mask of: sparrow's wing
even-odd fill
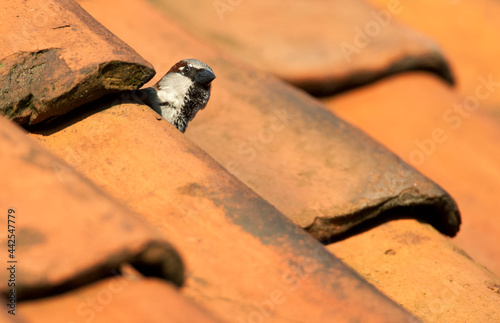
[[[154,111],[161,115],[161,108],[159,103],[160,103],[156,89],[155,89],[151,87],[137,91],[138,93],[137,97],[143,102],[147,105],[151,107]]]

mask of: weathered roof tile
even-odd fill
[[[144,41],[155,46],[141,46],[142,54],[157,66],[168,66],[179,57],[197,56],[210,64],[218,76],[208,108],[203,111],[191,122],[186,134],[226,168],[294,221],[322,240],[343,233],[353,227],[391,208],[399,206],[430,206],[434,213],[415,213],[416,217],[423,214],[430,216],[425,219],[447,234],[454,235],[457,231],[460,223],[459,214],[454,201],[442,190],[363,133],[326,111],[319,102],[268,75],[249,68],[199,43],[152,9],[147,9],[138,1],[132,1],[120,11],[120,17],[127,17],[125,26],[118,20],[107,17],[106,8],[87,0],[84,5],[110,28],[119,34],[133,46],[139,48]]]
[[[500,251],[497,247],[500,230],[500,222],[494,221],[500,208],[500,202],[496,195],[500,188],[500,153],[498,146],[500,135],[497,122],[487,110],[482,109],[483,103],[474,111],[467,110],[464,96],[432,76],[419,73],[412,73],[387,79],[371,86],[324,100],[330,109],[348,121],[363,129],[397,153],[410,164],[437,181],[456,198],[463,215],[465,223],[455,241],[475,259],[499,275],[500,271]],[[484,87],[481,93],[486,93]]]
[[[480,77],[493,79],[495,91],[482,101],[481,109],[492,111],[491,117],[497,116],[500,104],[500,91],[498,86],[500,79],[500,64],[496,63],[500,53],[500,43],[497,38],[500,33],[500,2],[492,0],[478,1],[441,1],[424,0],[420,1],[401,1],[403,9],[396,18],[414,29],[431,37],[439,44],[452,68],[457,80],[456,88],[466,97],[470,95],[474,96]],[[367,0],[380,7],[385,7],[393,0]]]
[[[391,74],[409,70],[430,70],[452,84],[453,80],[448,64],[434,41],[397,22],[397,16],[404,8],[404,4],[394,1],[382,9],[378,9],[361,0],[341,1],[315,1],[299,0],[292,3],[286,0],[268,1],[206,1],[192,0],[180,2],[171,0],[154,1],[157,6],[186,29],[253,66],[271,73],[314,94],[331,94],[374,81]]]
[[[44,1],[29,0],[18,2],[6,2],[2,4],[0,34],[0,113],[20,124],[34,124],[62,114],[74,108],[96,99],[105,94],[125,90],[136,89],[153,77],[155,73],[151,65],[142,58],[131,48],[107,30],[72,0],[48,0]]]
[[[121,276],[100,281],[65,294],[21,303],[18,310],[29,322],[38,323],[46,323],[50,317],[50,323],[84,322],[107,323],[111,322],[130,323],[189,323],[193,322],[206,323],[221,322],[213,318],[203,310],[199,308],[183,297],[179,291],[168,283],[154,279],[131,279]]]
[[[17,238],[13,253],[4,253],[1,259],[17,261],[16,299],[20,301],[60,293],[111,275],[124,263],[131,263],[145,273],[168,279],[178,285],[182,285],[184,278],[184,269],[180,257],[162,236],[147,223],[117,203],[76,172],[64,162],[58,159],[27,137],[25,132],[4,118],[0,116],[0,174],[3,192],[0,196],[0,205],[8,208],[14,228],[14,233]],[[2,269],[0,277],[3,281],[8,281],[10,272]],[[10,287],[5,283],[1,288],[2,295],[9,295]],[[0,241],[7,246],[8,235],[2,235]]]
[[[457,322],[475,321],[480,322],[500,322],[500,278],[473,260],[449,239],[440,235],[431,226],[411,220],[392,221],[368,231],[337,243],[328,245],[327,249],[340,258],[359,273],[372,284],[425,322],[435,322],[451,320]]]
[[[404,9],[398,16],[400,20],[435,39],[443,49],[457,77],[457,85],[454,91],[429,77],[419,76],[398,77],[371,88],[349,95],[337,102],[333,101],[332,107],[352,122],[358,125],[406,159],[417,141],[421,144],[429,139],[434,127],[445,130],[446,142],[437,143],[431,155],[425,157],[425,162],[415,167],[438,181],[452,193],[463,212],[465,226],[455,241],[475,259],[500,276],[500,251],[497,247],[500,234],[500,222],[496,220],[500,204],[496,192],[500,191],[500,158],[498,144],[500,137],[498,126],[500,119],[500,65],[495,63],[500,55],[500,43],[497,38],[500,33],[500,3],[496,1],[450,1],[438,2],[430,0],[404,2]],[[398,141],[386,133],[386,129],[393,129],[400,134]],[[370,0],[375,4],[386,7],[388,0]],[[368,110],[362,102],[374,102]],[[386,124],[391,119],[391,125]]]
[[[80,158],[72,162],[74,167],[121,201],[143,215],[144,219],[152,223],[181,250],[187,267],[187,281],[183,290],[186,295],[225,320],[232,321],[263,319],[270,322],[281,322],[292,318],[299,321],[334,321],[347,318],[365,321],[409,320],[411,316],[366,283],[325,250],[323,245],[288,220],[283,214],[225,171],[222,167],[165,120],[158,120],[155,112],[148,107],[134,104],[121,104],[119,99],[110,102],[100,101],[66,116],[59,124],[32,135],[52,151],[71,162],[65,151],[69,148]]]

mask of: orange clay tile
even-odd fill
[[[371,230],[337,243],[328,245],[326,248],[344,261],[380,290],[426,322],[500,322],[500,278],[472,260],[448,238],[441,235],[427,224],[417,223],[413,220],[400,220],[386,223]]]
[[[406,161],[440,184],[455,197],[463,216],[463,226],[454,241],[476,260],[500,276],[500,251],[498,247],[500,232],[500,224],[498,220],[500,181],[500,152],[498,145],[500,134],[496,121],[491,119],[487,110],[483,109],[483,102],[476,98],[479,104],[475,110],[469,110],[475,107],[473,101],[451,89],[439,79],[426,74],[416,73],[396,76],[373,85],[325,100],[330,109],[348,121],[361,128],[394,151]],[[478,86],[482,95],[488,94],[488,87],[479,81]]]
[[[13,315],[8,313],[9,309],[7,306],[2,306],[0,309],[0,323],[26,323],[26,321],[20,318],[19,315]],[[9,301],[2,299],[2,302],[6,302],[3,304],[7,304],[7,302]]]
[[[0,204],[6,222],[5,234],[0,236],[0,243],[7,247],[7,219],[11,220],[13,238],[15,242],[14,251],[2,253],[2,259],[8,268],[11,264],[18,278],[13,287],[2,283],[1,291],[4,296],[14,294],[18,301],[59,293],[111,275],[124,263],[131,263],[143,272],[150,273],[171,280],[178,285],[182,284],[184,277],[183,265],[177,252],[145,221],[118,204],[85,178],[78,174],[68,165],[48,152],[26,135],[18,126],[0,116],[0,171],[1,185]],[[12,272],[3,269],[0,273],[0,281],[7,282]]]
[[[28,322],[37,323],[44,323],[49,321],[53,323],[82,322],[107,323],[111,322],[132,323],[186,323],[190,322],[209,323],[220,322],[209,315],[184,298],[176,288],[166,282],[154,279],[131,279],[122,276],[118,276],[97,282],[65,294],[21,303],[19,309],[23,316]]]
[[[153,67],[127,45],[104,28],[72,0],[28,0],[2,3],[0,11],[0,75],[0,113],[21,124],[34,124],[55,116],[60,115],[78,106],[96,99],[105,94],[130,89],[136,89],[149,80],[154,74]]]
[[[498,41],[500,32],[500,2],[493,0],[471,1],[434,1],[430,0],[412,1],[401,1],[403,9],[395,18],[417,30],[424,33],[435,40],[443,50],[456,76],[457,88],[465,96],[474,95],[481,76],[485,78],[491,77],[494,82],[500,82],[500,66],[497,62],[500,55],[500,42]],[[482,108],[491,111],[491,116],[499,122],[500,98],[500,92],[498,88],[483,102]],[[378,7],[384,7],[393,0],[369,0]]]
[[[234,174],[281,211],[320,240],[334,238],[395,208],[402,207],[414,208],[413,216],[430,223],[447,235],[455,235],[460,225],[460,216],[454,200],[437,185],[420,174],[366,134],[330,113],[317,101],[274,78],[259,74],[237,65],[220,65],[217,69],[219,74],[220,93],[212,102],[212,109],[208,109],[195,120],[186,134]]]
[[[329,94],[365,84],[391,74],[402,71],[420,69],[429,70],[439,75],[449,82],[454,82],[448,66],[435,43],[429,38],[410,29],[396,21],[393,17],[402,11],[404,5],[396,1],[390,7],[378,9],[361,0],[341,1],[315,1],[299,0],[291,2],[284,0],[267,1],[261,0],[241,1],[216,0],[212,1],[194,0],[180,1],[168,0],[157,0],[153,3],[171,18],[203,39],[261,70],[269,72],[314,94]]]
[[[148,107],[129,103],[116,105],[120,99],[110,102],[101,101],[74,111],[49,129],[39,130],[32,136],[120,201],[129,206],[158,228],[180,250],[185,263],[187,275],[183,293],[189,298],[228,322],[252,322],[258,320],[269,322],[305,321],[314,322],[330,322],[354,320],[376,322],[413,320],[411,316],[371,286],[360,280],[358,276],[325,250],[324,246],[290,221],[277,210],[231,175],[175,128]]]
[[[267,74],[255,71],[205,46],[174,26],[157,12],[139,1],[130,1],[112,16],[108,15],[109,10],[99,2],[87,1],[83,4],[98,19],[155,65],[160,74],[179,58],[195,57],[207,62],[214,70],[217,77],[213,84],[212,97],[206,109],[199,113],[186,131],[186,135],[246,184],[298,224],[322,240],[344,233],[353,227],[394,207],[403,206],[418,206],[414,217],[424,216],[444,233],[454,235],[459,227],[460,219],[454,201],[442,190],[363,133],[329,113],[316,101]],[[420,207],[429,208],[430,212],[417,212]]]

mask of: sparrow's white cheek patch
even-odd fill
[[[173,107],[177,108],[181,108],[184,103],[184,99],[186,96],[189,89],[193,82],[188,78],[181,75],[177,73],[172,73],[168,74],[160,81],[159,86],[158,96],[161,102],[169,102]]]
[[[161,115],[167,120],[175,120],[179,117],[180,111],[180,109],[173,109],[167,106],[168,107],[161,107]]]

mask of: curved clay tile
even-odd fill
[[[500,233],[500,223],[494,220],[500,208],[500,200],[496,198],[500,189],[500,152],[498,148],[500,133],[497,120],[488,112],[486,103],[477,99],[478,105],[476,109],[471,103],[474,98],[452,90],[436,78],[424,73],[409,73],[387,79],[372,86],[325,100],[326,105],[342,117],[358,126],[378,139],[419,170],[437,180],[454,196],[460,208],[465,225],[453,241],[462,248],[474,259],[500,276],[500,251],[497,244]],[[488,88],[488,83],[478,81],[477,88],[480,96],[494,91],[494,87]]]
[[[0,32],[0,113],[20,124],[34,124],[62,114],[76,107],[96,99],[105,94],[125,90],[136,89],[153,77],[155,73],[151,65],[141,57],[131,48],[111,33],[90,16],[75,1],[55,0],[40,1],[29,0],[18,2],[7,2],[2,5]]]
[[[208,323],[222,322],[213,318],[204,310],[199,308],[183,297],[178,289],[164,281],[152,279],[142,279],[138,277],[120,277],[106,279],[62,295],[20,303],[19,310],[23,317],[34,323],[43,323],[48,321],[45,313],[50,313],[50,323],[82,322],[109,323],[109,322],[134,323],[144,322],[151,323],[181,323],[185,322]]]
[[[454,200],[437,185],[422,175],[380,144],[361,131],[327,111],[321,103],[307,95],[274,78],[260,74],[229,61],[224,62],[208,60],[217,72],[218,76],[211,105],[198,116],[186,133],[195,142],[250,187],[285,214],[320,240],[335,239],[364,222],[370,222],[381,215],[391,217],[390,210],[403,207],[411,209],[412,216],[430,223],[443,233],[452,236],[459,230],[460,216]]]
[[[500,64],[495,63],[500,54],[500,43],[497,38],[500,33],[500,2],[489,0],[482,2],[467,1],[451,2],[415,1],[405,4],[406,10],[400,14],[401,20],[433,37],[441,44],[456,74],[457,84],[456,93],[460,95],[443,101],[442,97],[450,93],[450,89],[431,78],[422,76],[418,80],[402,76],[368,89],[369,100],[378,100],[378,108],[366,110],[363,118],[351,119],[390,147],[403,156],[404,152],[400,152],[405,145],[405,139],[395,140],[384,134],[387,127],[386,122],[364,123],[364,117],[372,118],[375,110],[378,116],[383,114],[383,109],[390,109],[394,101],[406,97],[411,97],[413,91],[420,90],[418,100],[409,102],[401,112],[401,116],[397,116],[398,111],[391,111],[396,125],[404,128],[409,140],[405,147],[414,147],[414,140],[428,138],[433,127],[445,129],[447,150],[439,141],[435,154],[427,158],[421,169],[447,187],[458,202],[467,224],[455,241],[460,246],[472,257],[500,276],[500,250],[497,246],[500,233],[500,222],[490,220],[496,218],[500,205],[500,200],[496,197],[500,187],[500,152],[497,147],[500,137],[499,127],[500,91]],[[353,116],[363,110],[362,106],[355,108],[350,104],[337,107],[349,114],[350,108]],[[380,5],[385,5],[386,0],[370,0]],[[411,110],[418,111],[418,119],[408,118],[416,113]],[[362,94],[358,100],[366,100]],[[452,107],[455,113],[448,113]]]
[[[392,74],[410,70],[427,70],[437,74],[449,83],[454,83],[447,61],[434,41],[397,22],[399,14],[405,10],[405,3],[397,1],[393,1],[383,8],[376,8],[362,0],[345,1],[337,0],[310,1],[302,0],[292,2],[284,0],[272,1],[207,1],[193,0],[185,1],[161,0],[154,3],[167,14],[186,29],[195,33],[203,39],[259,69],[273,74],[315,95],[330,94],[366,84]]]
[[[111,98],[106,98],[69,114],[49,128],[40,129],[33,135],[52,151],[72,163],[75,168],[109,193],[125,203],[154,225],[180,249],[187,269],[187,279],[183,291],[185,295],[223,319],[232,322],[264,319],[269,322],[282,322],[286,317],[298,321],[322,322],[348,319],[379,322],[391,320],[406,321],[414,318],[365,282],[326,250],[322,244],[294,224],[279,211],[231,175],[207,154],[147,106],[127,103]],[[67,153],[68,148],[76,157]]]
[[[472,1],[448,1],[440,2],[425,0],[427,1],[415,1],[403,3],[405,10],[398,15],[400,21],[419,31],[424,33],[438,42],[452,68],[457,84],[457,89],[465,96],[471,95],[475,97],[477,86],[481,83],[480,78],[493,78],[493,82],[497,86],[500,73],[500,64],[494,64],[499,56],[500,52],[500,43],[497,38],[500,33],[500,20],[496,18],[500,16],[500,2],[493,0],[487,0],[482,2]],[[496,115],[500,105],[500,91],[496,90],[484,99],[481,109],[492,111]],[[382,7],[387,6],[392,0],[368,0],[373,4]]]
[[[371,222],[381,214],[391,217],[391,210],[403,207],[415,210],[411,214],[416,218],[429,222],[445,234],[455,235],[459,228],[460,218],[457,207],[452,198],[437,185],[420,174],[367,135],[329,112],[317,101],[265,73],[257,72],[202,44],[174,25],[152,8],[137,1],[129,0],[119,13],[120,19],[113,19],[105,13],[115,7],[111,1],[104,8],[102,2],[85,1],[85,6],[99,19],[133,46],[137,48],[162,71],[170,67],[173,61],[187,57],[197,57],[210,64],[217,76],[212,88],[212,97],[207,107],[191,122],[186,134],[233,174],[295,222],[322,240],[337,239],[363,222]],[[126,16],[127,26],[123,23]]]
[[[7,212],[11,213],[9,217],[13,226],[16,244],[14,253],[5,254],[3,259],[12,261],[12,265],[17,267],[16,296],[18,301],[60,293],[118,273],[119,266],[129,262],[146,275],[162,277],[180,286],[184,280],[184,269],[179,255],[154,229],[137,216],[111,199],[94,185],[77,173],[64,162],[55,157],[27,136],[25,132],[4,118],[0,116],[0,173],[2,193],[0,197],[0,204],[4,209],[6,221]],[[7,281],[10,273],[4,269],[0,274],[2,280]],[[9,295],[9,286],[5,283],[1,289],[2,295]],[[7,235],[3,235],[0,239],[3,245],[7,246]]]
[[[326,248],[342,260],[386,295],[400,304],[425,322],[439,322],[444,317],[453,317],[454,322],[466,322],[470,320],[477,322],[500,322],[500,278],[479,263],[470,258],[469,254],[456,246],[456,239],[451,240],[439,234],[428,225],[409,219],[397,221],[392,221],[368,231],[336,243],[329,244]]]

